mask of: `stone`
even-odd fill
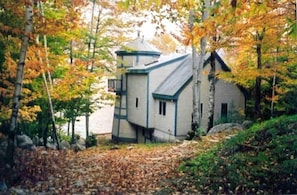
[[[47,143],[46,146],[47,148],[55,150],[57,149],[57,145],[53,143]]]
[[[71,147],[75,152],[82,151],[86,149],[86,147],[77,143],[76,144],[72,144]]]
[[[34,146],[32,139],[29,136],[25,135],[17,135],[16,138],[17,142],[17,146],[20,148],[25,149],[32,149]]]
[[[60,145],[62,149],[69,149],[71,147],[68,141],[64,140],[62,141],[61,141]]]
[[[246,120],[244,121],[243,121],[242,125],[243,129],[247,129],[251,127],[253,123],[252,121]]]
[[[211,135],[219,132],[225,132],[233,130],[243,130],[243,129],[242,125],[241,125],[237,123],[225,123],[217,125],[213,127],[212,127],[208,133],[207,134],[207,135]]]
[[[0,192],[6,192],[7,190],[7,186],[5,182],[4,181],[0,181]]]

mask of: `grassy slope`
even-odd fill
[[[194,181],[195,191],[201,193],[226,193],[230,194],[255,193],[265,194],[286,193],[297,193],[297,116],[292,116],[288,117],[284,116],[279,118],[274,119],[255,125],[249,129],[238,134],[214,149],[196,157],[195,159],[187,162],[181,167],[186,176],[181,183],[188,186],[183,188],[186,192],[190,185],[192,190]]]

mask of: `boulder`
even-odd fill
[[[54,150],[58,149],[57,148],[57,144],[53,143],[47,143],[46,146],[46,148]]]
[[[7,187],[7,186],[5,182],[0,180],[0,192],[6,192],[8,188]]]
[[[71,147],[68,141],[63,140],[63,142],[62,140],[60,144],[61,148],[62,149],[69,149]]]
[[[247,129],[251,127],[253,123],[252,121],[246,120],[244,121],[243,121],[242,125],[243,129]]]
[[[16,138],[17,142],[17,146],[20,148],[25,149],[33,149],[35,147],[32,140],[29,136],[25,135],[17,135]]]
[[[7,139],[0,139],[0,159],[4,159],[6,151],[7,145]]]
[[[81,151],[86,149],[85,143],[85,139],[81,138],[79,138],[76,142],[76,143],[71,145],[71,148],[76,152]]]
[[[77,144],[72,144],[71,147],[75,152],[81,151],[86,149],[86,147],[76,143]]]
[[[233,130],[243,130],[243,129],[242,125],[241,125],[237,123],[222,123],[224,124],[219,124],[211,128],[209,132],[208,131],[207,135],[211,135],[219,132],[225,132]]]

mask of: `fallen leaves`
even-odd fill
[[[14,186],[14,188],[23,189],[30,193],[46,192],[52,194],[71,194],[75,193],[88,194],[98,194],[121,193],[137,194],[142,193],[149,194],[167,185],[167,181],[176,179],[182,175],[179,168],[184,159],[192,158],[196,154],[212,147],[214,143],[213,140],[221,140],[226,136],[222,134],[217,134],[210,137],[203,138],[202,141],[186,141],[180,144],[169,144],[154,146],[149,148],[141,147],[137,145],[120,148],[116,150],[103,150],[98,147],[94,148],[90,148],[84,151],[76,153],[69,151],[63,151],[47,150],[39,148],[35,151],[18,150],[16,160],[17,166],[17,171],[20,175],[20,182]]]

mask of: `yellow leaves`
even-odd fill
[[[19,118],[26,121],[31,121],[31,122],[35,120],[36,120],[37,112],[41,112],[41,108],[39,106],[35,105],[33,106],[22,106],[19,110]]]
[[[167,54],[172,53],[176,51],[177,45],[170,35],[168,34],[162,34],[158,37],[154,38],[151,42],[154,46],[161,51],[162,51],[162,54]]]

